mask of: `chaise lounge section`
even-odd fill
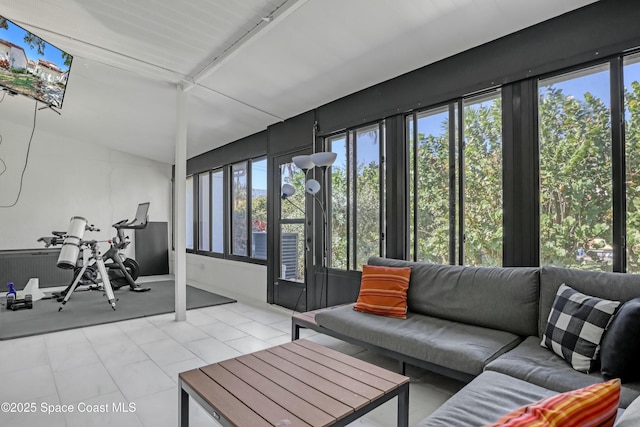
[[[351,304],[320,311],[315,315],[316,325],[303,325],[338,338],[376,350],[402,361],[469,382],[466,386],[420,425],[425,427],[446,426],[478,426],[494,422],[502,415],[522,406],[556,394],[603,382],[601,372],[581,373],[552,351],[540,345],[558,289],[563,283],[584,294],[623,303],[640,296],[640,275],[593,272],[547,266],[539,268],[498,268],[440,265],[372,257],[368,265],[394,267],[411,267],[411,275],[407,295],[407,319],[400,319],[355,311]],[[622,383],[619,406],[624,409],[640,395],[640,381]]]

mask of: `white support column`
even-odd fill
[[[175,213],[174,224],[176,228],[175,233],[174,274],[175,276],[175,321],[186,321],[186,171],[187,149],[187,95],[181,85],[177,85],[177,122],[175,152],[175,173],[174,186],[175,202],[174,211]]]

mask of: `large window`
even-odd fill
[[[462,180],[462,188],[464,196],[464,203],[460,210],[464,222],[463,239],[464,265],[481,266],[502,266],[502,253],[503,241],[502,237],[503,211],[502,164],[502,111],[500,91],[463,100],[463,147],[462,152],[464,168]]]
[[[625,58],[623,71],[624,75],[624,96],[625,142],[626,164],[626,198],[627,216],[626,235],[627,271],[631,273],[640,273],[640,55],[635,55]]]
[[[194,183],[193,176],[189,176],[186,180],[186,249],[194,249],[194,212],[193,208],[194,202]]]
[[[248,234],[247,230],[248,212],[247,181],[247,173],[248,163],[247,161],[232,165],[231,172],[232,187],[231,192],[232,216],[231,232],[232,240],[232,255],[247,256],[247,248]]]
[[[207,172],[199,174],[198,199],[198,249],[204,251],[211,251],[210,238],[210,174]]]
[[[425,262],[447,264],[455,261],[455,256],[450,256],[450,238],[457,227],[450,221],[451,189],[456,187],[454,176],[450,176],[451,160],[456,161],[455,127],[451,133],[450,123],[455,124],[455,106],[445,106],[416,114],[408,117],[408,127],[410,166],[410,183],[409,187],[410,213],[409,229],[411,238],[410,251],[410,259]],[[414,119],[418,128],[414,130]],[[454,156],[449,152],[453,148]]]
[[[331,210],[330,214],[331,240],[331,267],[337,269],[360,270],[370,256],[384,256],[384,210],[384,198],[383,194],[384,168],[381,161],[384,139],[384,127],[381,123],[352,130],[327,139],[331,151],[337,153],[337,158],[331,168]]]
[[[224,253],[225,211],[224,182],[224,170],[218,170],[211,173],[212,182],[211,186],[212,214],[212,252],[219,253]]]
[[[502,113],[500,91],[492,91],[482,95],[453,102],[449,104],[413,114],[407,117],[407,137],[409,152],[409,253],[410,259],[435,263],[445,263],[481,266],[498,266],[502,264],[502,220],[503,216],[502,161]]]
[[[218,257],[241,259],[242,257],[262,263],[267,259],[267,159],[262,158],[240,162],[210,171],[200,173],[187,178],[187,215],[188,229],[187,233],[188,249]]]
[[[540,188],[540,256],[542,265],[548,264],[594,270],[612,271],[613,244],[612,157],[610,82],[609,64],[607,64],[538,81],[539,102]]]
[[[267,159],[260,160],[255,160],[251,162],[251,213],[252,235],[252,258],[267,259],[267,238],[266,234],[267,230]]]

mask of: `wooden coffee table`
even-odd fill
[[[408,410],[409,378],[309,341],[302,339],[289,343],[188,371],[179,374],[179,418],[181,427],[189,426],[189,395],[197,402],[223,426],[255,427],[266,426],[344,426],[394,397],[398,397],[397,426],[408,427]]]

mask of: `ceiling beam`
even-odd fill
[[[201,82],[245,47],[254,42],[289,16],[309,0],[287,0],[269,15],[265,17],[249,31],[241,37],[222,53],[198,71],[188,80],[184,86],[184,90],[187,91],[200,84]]]

